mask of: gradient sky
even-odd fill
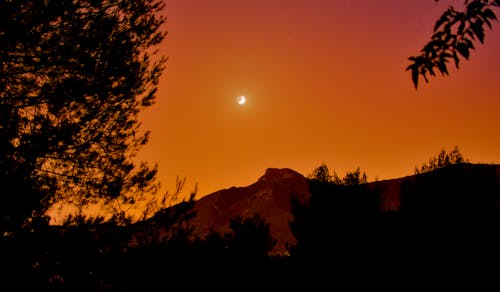
[[[169,58],[160,83],[157,104],[140,114],[144,128],[152,131],[151,142],[141,151],[139,159],[159,164],[159,177],[165,190],[174,191],[176,177],[185,177],[187,181],[184,191],[186,196],[198,182],[198,198],[220,189],[248,185],[256,181],[269,167],[290,168],[306,175],[323,162],[340,175],[359,166],[368,176],[369,180],[396,178],[412,174],[415,166],[423,163],[442,149],[451,150],[456,144],[471,162],[500,163],[500,25],[496,22],[492,31],[487,32],[485,45],[478,45],[468,62],[463,62],[460,70],[450,69],[451,76],[435,78],[415,90],[406,69],[408,56],[417,54],[430,37],[433,25],[439,16],[451,3],[458,4],[462,1],[401,0],[166,0],[167,36],[159,52]],[[235,98],[244,94],[249,101],[243,106],[238,105]]]

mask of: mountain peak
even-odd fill
[[[203,197],[195,203],[195,213],[198,215],[190,221],[194,227],[194,233],[201,237],[208,235],[212,229],[218,232],[228,232],[231,218],[238,216],[245,218],[257,213],[269,223],[271,232],[277,240],[274,252],[280,253],[285,251],[287,242],[293,245],[294,239],[289,227],[289,222],[293,220],[291,212],[291,205],[290,203],[292,199],[304,200],[310,197],[309,187],[306,178],[301,174],[289,168],[268,168],[263,176],[260,177],[257,182],[245,187],[240,187],[221,190]]]
[[[263,183],[271,184],[287,179],[295,178],[299,177],[303,178],[303,175],[291,169],[287,168],[267,168],[264,175],[263,176],[259,178],[258,182]]]

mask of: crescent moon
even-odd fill
[[[245,96],[240,96],[237,101],[239,105],[242,105],[246,103],[246,99]]]

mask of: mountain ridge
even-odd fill
[[[249,217],[256,213],[268,221],[270,225],[271,232],[277,240],[276,250],[283,250],[287,242],[293,241],[293,237],[289,229],[288,224],[292,219],[290,208],[290,199],[293,197],[303,200],[310,197],[307,180],[303,175],[289,168],[268,168],[263,176],[262,176],[254,183],[245,187],[232,187],[228,189],[224,189],[205,196],[195,202],[194,209],[196,215],[191,222],[194,228],[194,233],[199,236],[203,237],[211,231],[224,232],[228,231],[229,222],[231,218],[238,216],[243,217]],[[289,240],[281,240],[285,238]]]
[[[277,242],[274,253],[284,253],[287,244],[294,244],[295,240],[289,228],[289,223],[292,219],[290,202],[293,197],[302,201],[307,200],[311,195],[309,191],[308,178],[289,168],[268,168],[262,176],[253,184],[242,187],[233,187],[217,191],[202,197],[195,201],[194,208],[196,215],[192,220],[195,235],[202,237],[212,231],[223,232],[228,232],[230,219],[237,216],[243,217],[249,217],[257,213],[270,224],[271,234],[276,238]],[[398,210],[400,206],[400,188],[403,183],[409,180],[413,180],[420,174],[416,174],[398,178],[369,182],[368,187],[376,187],[380,190],[382,211],[391,211]],[[496,179],[500,182],[500,165],[496,165]]]

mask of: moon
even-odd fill
[[[239,96],[237,99],[237,103],[240,105],[242,105],[246,103],[246,97],[244,96]]]

